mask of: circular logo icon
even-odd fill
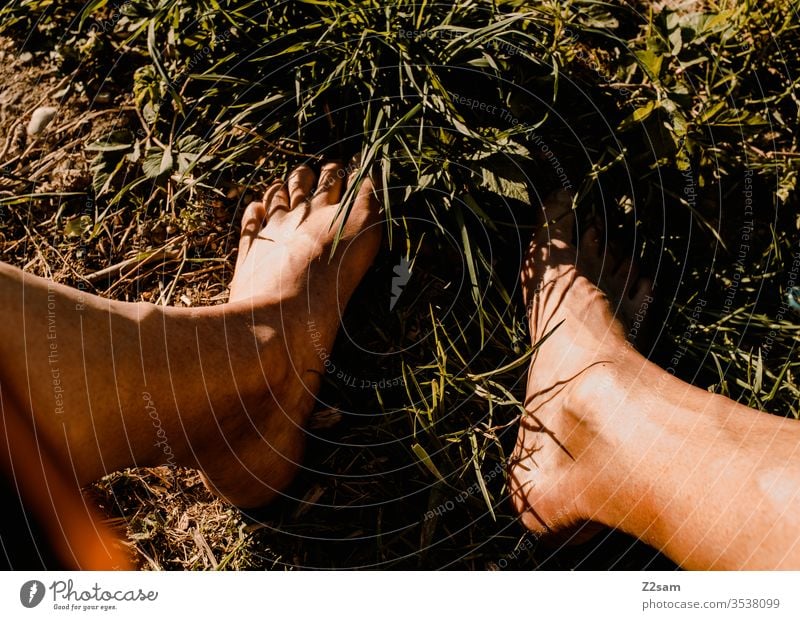
[[[43,583],[37,580],[30,580],[23,584],[20,590],[20,600],[22,605],[27,608],[33,608],[40,604],[44,597],[45,593],[45,587]]]

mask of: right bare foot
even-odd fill
[[[603,464],[593,456],[602,446],[601,428],[606,421],[592,419],[585,401],[604,397],[618,369],[644,361],[626,340],[624,322],[632,320],[650,291],[650,282],[639,278],[630,261],[615,266],[603,250],[598,230],[592,226],[582,235],[579,252],[572,244],[574,217],[571,211],[571,196],[565,191],[548,196],[543,207],[547,223],[535,235],[522,268],[522,283],[533,344],[550,334],[534,354],[529,371],[525,406],[527,414],[521,419],[517,442],[510,462],[509,483],[512,500],[525,526],[538,534],[570,531],[586,524],[593,516],[592,481],[598,467]]]

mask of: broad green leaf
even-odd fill
[[[129,143],[126,144],[109,142],[104,140],[99,140],[86,146],[85,149],[91,152],[126,152],[132,150],[133,145]]]
[[[624,119],[619,126],[619,131],[626,131],[633,126],[642,122],[648,118],[659,106],[659,102],[656,100],[652,100],[643,106],[638,108],[629,116]]]
[[[639,64],[643,70],[653,82],[658,82],[660,78],[660,74],[663,62],[663,54],[649,49],[633,52]]]
[[[68,237],[76,237],[80,236],[92,229],[92,218],[87,215],[82,215],[78,217],[73,218],[66,222],[64,229],[64,234]]]
[[[160,177],[172,170],[173,164],[173,159],[171,150],[168,146],[165,150],[158,148],[149,148],[146,153],[142,166],[143,171],[146,177],[152,179]]]
[[[522,180],[507,177],[488,168],[481,168],[482,178],[481,186],[501,196],[526,203],[530,203],[527,184]]]

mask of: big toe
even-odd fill
[[[345,224],[345,233],[373,236],[379,236],[380,228],[377,224],[380,220],[380,205],[377,194],[378,190],[369,172],[360,168],[351,168],[347,178],[347,192],[353,196],[352,206],[349,210]]]
[[[556,240],[571,244],[574,231],[574,214],[572,209],[573,193],[563,189],[551,193],[545,198],[542,204],[542,211],[544,219],[544,223],[539,232],[539,241],[545,241],[549,242]]]
[[[543,222],[532,239],[528,252],[524,258],[521,270],[521,279],[523,287],[523,296],[526,306],[531,302],[532,295],[544,281],[545,275],[550,269],[557,273],[560,267],[574,267],[576,256],[575,249],[572,243],[572,238],[574,231],[574,213],[572,209],[573,195],[569,192],[561,190],[550,194],[542,201],[541,210]]]

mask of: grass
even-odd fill
[[[524,534],[505,499],[503,466],[513,439],[531,349],[516,276],[541,196],[562,185],[576,189],[579,220],[600,217],[616,251],[633,253],[657,287],[651,337],[640,343],[654,360],[688,381],[778,415],[800,417],[797,344],[800,318],[784,301],[790,285],[800,284],[791,264],[800,248],[800,212],[797,207],[799,19],[794,1],[710,2],[672,11],[637,2],[476,0],[455,3],[314,1],[273,4],[242,0],[132,0],[123,3],[22,0],[0,8],[0,33],[48,64],[67,90],[58,97],[74,119],[24,148],[5,151],[0,199],[3,260],[104,296],[186,306],[225,301],[242,208],[271,179],[296,163],[360,155],[382,180],[388,238],[377,262],[350,306],[312,426],[306,468],[282,501],[260,513],[242,516],[209,497],[191,472],[135,470],[111,475],[92,490],[111,515],[120,516],[143,568],[393,567],[397,568],[640,567],[666,565],[650,551],[617,534],[588,549],[550,549]],[[411,277],[391,311],[392,280],[402,260],[411,265]],[[67,171],[53,166],[62,159],[76,162]]]

